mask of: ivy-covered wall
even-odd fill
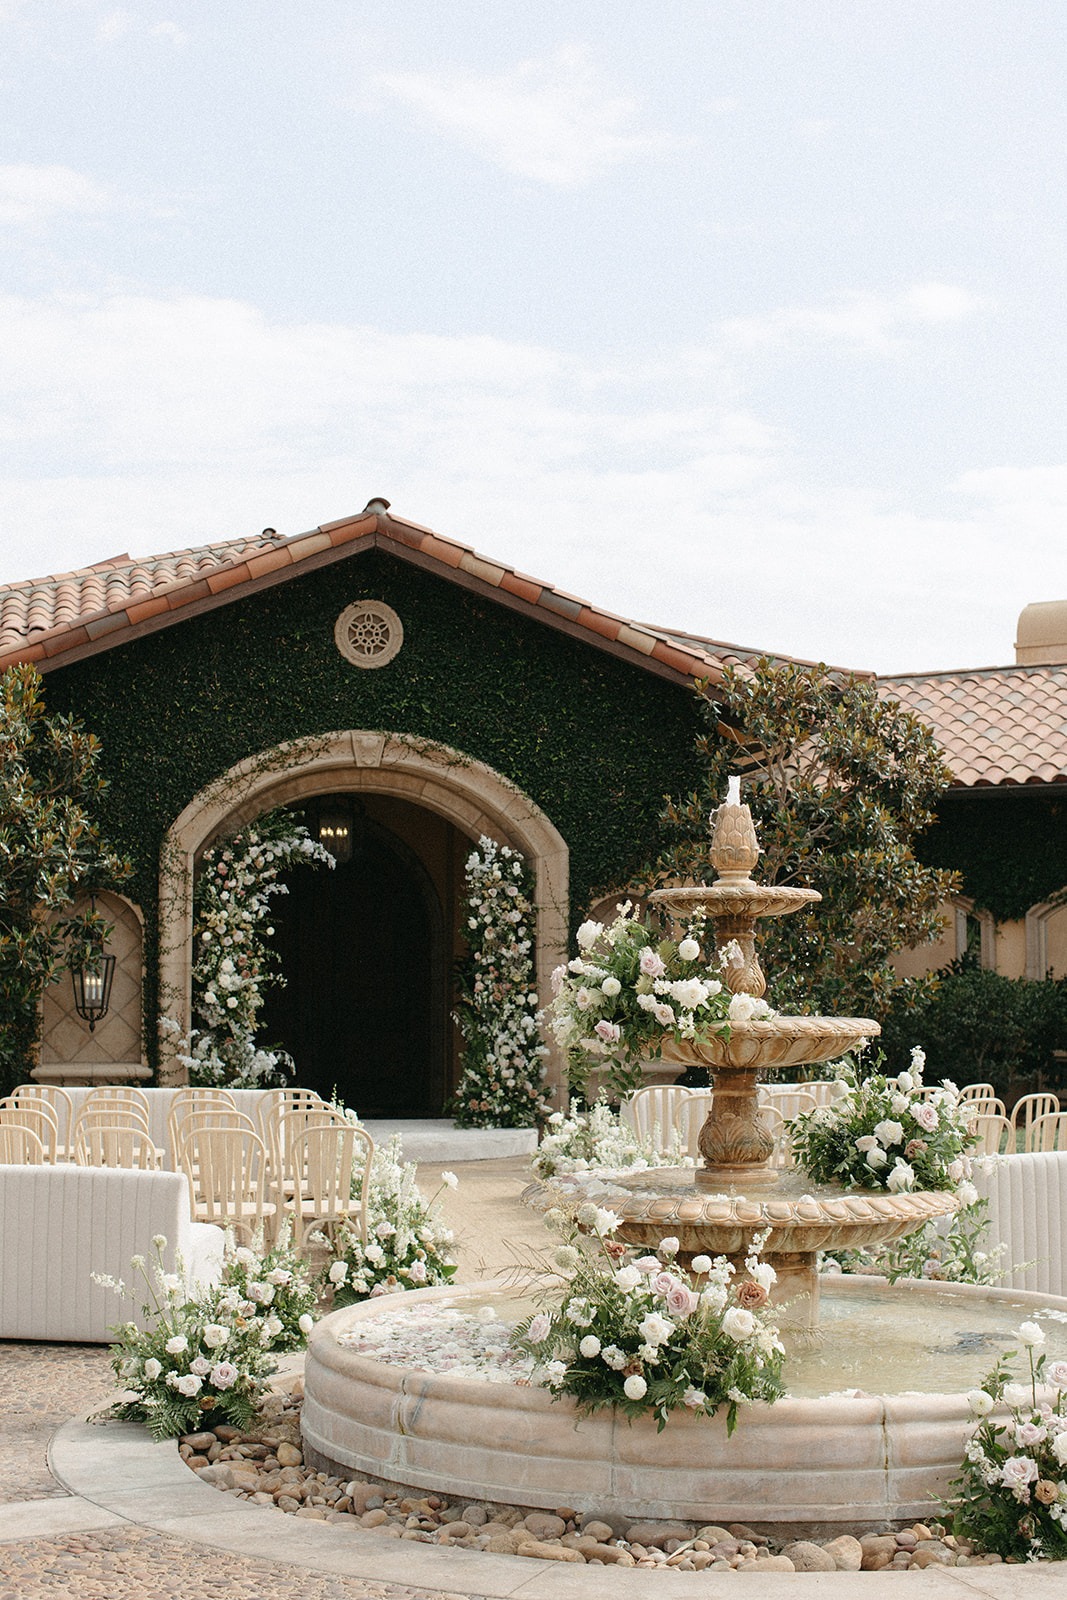
[[[956,870],[962,874],[964,892],[998,921],[1022,919],[1033,905],[1044,902],[1067,885],[1067,796],[1024,788],[974,794],[948,791],[938,805],[938,821],[921,839],[917,853],[929,864]]]
[[[695,699],[688,691],[380,551],[371,551],[50,674],[45,687],[49,710],[74,713],[100,738],[110,789],[100,815],[106,838],[132,858],[135,876],[124,888],[144,911],[146,1047],[153,1057],[158,989],[158,863],[162,834],[197,791],[239,761],[288,739],[352,727],[387,730],[440,741],[488,764],[517,783],[552,819],[570,846],[571,904],[576,917],[595,894],[624,883],[658,848],[658,812],[666,792],[686,792],[697,783]],[[380,670],[362,671],[342,658],[333,641],[334,622],[344,606],[365,596],[394,606],[404,625],[404,645],[396,659]]]

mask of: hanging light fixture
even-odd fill
[[[352,812],[351,803],[346,796],[331,797],[324,802],[319,813],[318,830],[318,840],[331,854],[339,865],[346,863],[351,859],[352,847]]]
[[[70,967],[75,1008],[79,1017],[88,1022],[90,1033],[95,1030],[96,1023],[106,1016],[109,1008],[116,958],[111,954],[105,954],[102,940],[95,951],[84,963]],[[95,894],[90,894],[90,912],[95,915]]]

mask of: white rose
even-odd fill
[[[179,1355],[185,1353],[188,1349],[188,1343],[187,1338],[183,1335],[176,1335],[167,1341],[165,1345],[166,1354],[175,1355]]]
[[[458,1188],[459,1184],[459,1180],[454,1172],[447,1170],[441,1172],[441,1177],[442,1183],[450,1189],[454,1190]]]
[[[878,1123],[874,1128],[874,1132],[880,1143],[887,1147],[901,1142],[903,1138],[903,1127],[899,1122],[887,1119]]]
[[[162,1372],[162,1364],[155,1358],[148,1358],[144,1364],[144,1376],[150,1382],[156,1381],[160,1376]]]
[[[1051,1450],[1058,1464],[1062,1466],[1067,1465],[1067,1432],[1061,1432],[1054,1437],[1051,1442]]]
[[[885,1166],[888,1162],[888,1158],[885,1152],[877,1146],[875,1146],[866,1152],[866,1164],[873,1170],[878,1170]]]
[[[616,1272],[615,1279],[618,1287],[628,1292],[638,1287],[642,1280],[642,1276],[636,1267],[629,1265]]]
[[[756,1319],[751,1312],[740,1307],[732,1307],[726,1311],[722,1321],[722,1331],[729,1337],[739,1342],[750,1337],[756,1329]]]
[[[180,1394],[191,1399],[197,1395],[202,1387],[203,1379],[196,1374],[191,1372],[178,1377],[175,1386]]]
[[[313,1316],[308,1313],[303,1313],[298,1320],[298,1326],[299,1330],[305,1337],[309,1336],[315,1326]]]
[[[647,1384],[644,1378],[638,1374],[632,1374],[626,1378],[623,1386],[626,1397],[633,1401],[638,1401],[644,1398],[647,1392]]]
[[[730,1021],[743,1022],[751,1020],[756,1014],[759,1008],[759,1002],[751,995],[741,992],[733,995],[728,1005],[728,1016]]]
[[[972,1206],[978,1200],[978,1191],[973,1183],[965,1181],[958,1184],[957,1192],[961,1207],[966,1208]]]
[[[348,1272],[348,1264],[342,1260],[337,1260],[332,1263],[328,1272],[328,1278],[330,1282],[336,1286],[343,1284],[347,1278]]]
[[[684,961],[694,961],[699,958],[700,950],[698,942],[690,936],[681,941],[678,947],[678,956]]]
[[[577,931],[576,938],[579,948],[586,951],[593,946],[603,931],[603,924],[590,920],[581,924]]]
[[[915,1182],[915,1174],[913,1168],[898,1157],[887,1179],[887,1188],[893,1192],[901,1192],[911,1190]]]
[[[208,1349],[213,1350],[220,1348],[227,1343],[229,1336],[229,1331],[224,1325],[206,1324],[202,1336],[202,1342]]]
[[[1019,1340],[1025,1347],[1034,1348],[1039,1347],[1045,1343],[1046,1336],[1044,1330],[1035,1322],[1030,1321],[1022,1323],[1016,1333]]]

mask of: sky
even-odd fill
[[[1024,604],[1067,597],[1067,205],[1067,36],[1061,0],[542,0],[267,0],[111,5],[90,0],[0,0],[0,583],[278,529],[288,535],[355,513],[380,495],[400,514],[610,611],[721,640],[884,673],[1007,664]]]

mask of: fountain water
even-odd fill
[[[490,1301],[518,1321],[505,1284],[429,1290],[350,1307],[323,1320],[312,1336],[307,1359],[303,1421],[305,1455],[320,1466],[361,1471],[402,1485],[530,1507],[576,1506],[619,1519],[663,1518],[841,1529],[924,1515],[957,1468],[970,1419],[963,1391],[977,1382],[1011,1340],[1011,1328],[1047,1308],[1050,1354],[1067,1355],[1067,1300],[966,1285],[874,1285],[868,1279],[836,1280],[827,1298],[820,1339],[811,1337],[818,1305],[817,1251],[892,1240],[957,1207],[952,1193],[850,1192],[769,1168],[771,1141],[758,1119],[757,1080],[760,1070],[829,1060],[879,1032],[871,1020],[775,1016],[731,1023],[729,1036],[672,1048],[672,1055],[709,1069],[715,1082],[710,1114],[700,1137],[704,1167],[598,1176],[597,1202],[622,1216],[622,1237],[653,1250],[666,1234],[679,1238],[682,1256],[729,1254],[741,1266],[754,1235],[767,1233],[764,1255],[775,1267],[786,1314],[800,1307],[798,1344],[808,1346],[796,1379],[787,1364],[788,1398],[747,1409],[732,1439],[723,1419],[674,1413],[661,1433],[650,1416],[631,1422],[613,1410],[578,1419],[572,1404],[542,1389],[434,1372],[432,1356],[400,1366],[360,1349],[360,1331],[377,1320],[424,1317],[426,1305],[475,1313]],[[818,900],[815,891],[761,886],[749,877],[759,853],[751,816],[734,789],[717,814],[711,853],[715,884],[657,890],[655,900],[684,922],[700,912],[714,921],[720,944],[735,940],[743,957],[727,974],[733,992],[761,995],[765,986],[755,947],[756,922]],[[854,1323],[867,1331],[834,1343],[833,1330]],[[867,1367],[854,1364],[855,1347],[868,1345]],[[973,1364],[937,1375],[961,1354]],[[553,1204],[551,1189],[541,1185],[540,1204]]]

